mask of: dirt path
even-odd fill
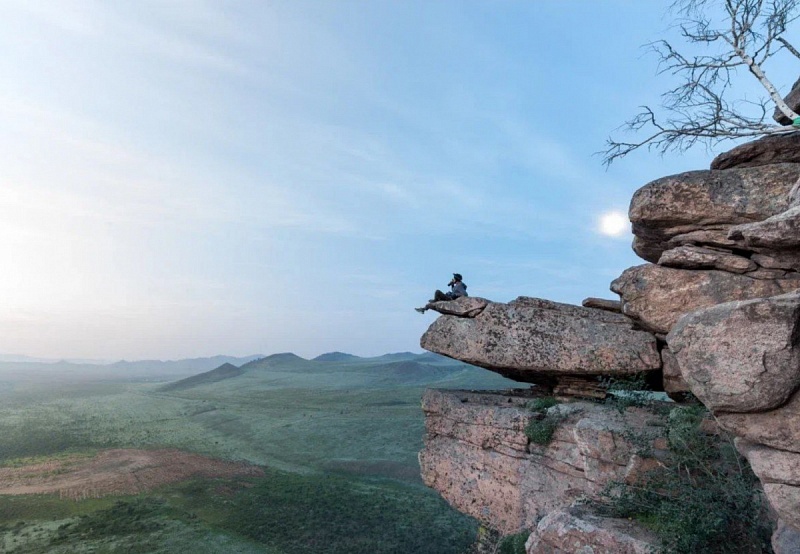
[[[17,468],[0,468],[0,494],[9,495],[38,494],[58,494],[63,498],[75,499],[96,498],[109,495],[127,495],[148,491],[159,486],[197,477],[211,478],[216,477],[257,476],[264,474],[261,469],[251,465],[215,459],[175,449],[147,450],[116,449],[104,451],[90,458],[76,456]]]

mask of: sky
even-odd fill
[[[641,151],[604,168],[598,155],[608,137],[643,104],[654,104],[671,82],[643,45],[672,33],[666,1],[616,0],[401,0],[58,0],[0,0],[0,352],[53,358],[160,359],[292,351],[305,357],[336,350],[364,356],[419,349],[419,338],[437,314],[414,312],[456,272],[463,274],[471,295],[503,302],[525,295],[578,304],[588,296],[614,298],[607,287],[625,268],[642,262],[631,252],[628,226],[618,224],[634,191],[656,177],[707,166],[715,152],[702,149],[664,157]],[[775,83],[785,91],[797,75],[786,72]]]

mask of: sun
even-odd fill
[[[601,215],[599,221],[599,232],[604,235],[614,237],[620,237],[624,235],[629,231],[630,227],[628,219],[626,215],[619,211],[610,211]]]

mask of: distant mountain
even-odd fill
[[[244,357],[220,356],[213,357],[165,361],[159,360],[121,361],[102,365],[94,363],[77,363],[65,361],[38,362],[34,361],[0,361],[0,376],[15,375],[24,380],[35,381],[84,382],[88,380],[135,382],[167,382],[188,377],[217,368],[227,363],[238,366],[263,357],[257,355]]]
[[[450,363],[457,362],[462,363],[457,360],[452,359],[442,355],[431,352],[424,352],[426,353],[419,354],[415,360],[426,363]]]
[[[350,354],[336,351],[338,352],[333,352],[325,353],[313,358],[313,361],[324,362],[342,362],[358,360],[362,359],[361,357]]]
[[[28,363],[51,364],[95,365],[104,365],[112,363],[112,360],[88,359],[67,359],[45,358],[33,357],[24,355],[10,354],[0,354],[0,363]]]
[[[435,381],[445,376],[464,371],[466,365],[454,365],[451,367],[439,367],[417,361],[405,360],[407,361],[393,362],[385,364],[376,368],[382,373],[386,375],[390,374],[401,381],[410,383],[421,381]]]
[[[371,359],[373,360],[392,361],[397,361],[414,360],[418,358],[424,354],[417,354],[410,352],[400,352],[396,353],[390,353],[379,356]]]
[[[160,360],[119,361],[107,366],[112,369],[137,372],[144,371],[158,373],[183,373],[212,370],[226,363],[239,366],[264,357],[260,355],[254,355],[243,357],[237,357],[221,355],[205,358],[196,358],[164,361]]]
[[[262,361],[268,361],[273,363],[277,363],[298,362],[296,361],[304,362],[309,361],[291,352],[286,352],[284,353],[278,353],[270,355],[266,357],[262,358]]]
[[[313,362],[305,359],[293,353],[280,353],[258,358],[240,366],[242,370],[249,371],[262,369],[289,368],[301,366],[305,367],[309,364],[313,364]]]
[[[437,354],[404,352],[366,358],[339,352],[331,352],[310,360],[291,353],[281,353],[253,360],[237,368],[230,364],[160,387],[161,391],[185,392],[192,397],[219,398],[225,396],[240,398],[263,391],[279,389],[294,390],[347,390],[348,394],[358,391],[433,387],[462,388],[508,388],[511,382],[494,373]]]
[[[240,358],[229,356],[164,361],[159,360],[122,361],[106,365],[77,364],[65,362],[0,362],[0,379],[4,382],[31,381],[54,383],[83,382],[91,380],[114,382],[149,382],[158,384],[156,390],[171,391],[177,394],[221,394],[225,390],[234,395],[243,394],[247,391],[279,387],[363,390],[373,387],[443,386],[447,387],[484,388],[496,374],[471,367],[457,360],[431,353],[397,352],[374,357],[362,357],[334,350],[309,360],[288,352],[264,356],[254,355]]]
[[[227,379],[237,377],[245,373],[244,370],[229,363],[226,363],[210,371],[195,375],[164,386],[158,390],[165,392],[188,389],[197,386],[211,383],[215,383]]]

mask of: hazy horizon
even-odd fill
[[[419,349],[419,338],[433,318],[412,311],[459,271],[473,295],[506,302],[522,294],[575,304],[589,296],[611,297],[609,282],[639,260],[632,254],[627,226],[601,225],[603,218],[625,215],[632,192],[649,181],[674,172],[707,167],[713,153],[698,149],[664,158],[641,151],[604,169],[597,155],[609,134],[673,83],[641,45],[671,34],[666,2],[606,1],[473,2],[245,1],[232,4],[201,0],[113,2],[8,0],[0,4],[0,126],[0,206],[3,210],[0,287],[0,351],[56,359],[167,359],[289,351],[305,357],[338,350],[365,356]],[[785,91],[797,74],[774,72],[775,83]],[[744,72],[744,92],[763,96]]]
[[[230,358],[242,359],[251,358],[264,358],[284,354],[293,354],[304,359],[311,360],[327,354],[343,354],[363,358],[372,358],[391,355],[404,354],[422,355],[428,352],[418,347],[416,350],[396,351],[385,352],[375,355],[363,355],[353,352],[346,352],[339,350],[322,351],[315,354],[302,356],[294,352],[288,351],[281,351],[262,353],[253,353],[241,355],[236,355],[223,352],[208,356],[191,356],[184,358],[146,358],[124,359],[76,358],[47,358],[11,353],[0,353],[0,363],[56,363],[63,362],[78,365],[82,364],[99,365],[110,365],[121,362],[144,362],[148,361],[165,362],[173,362],[199,359]]]

